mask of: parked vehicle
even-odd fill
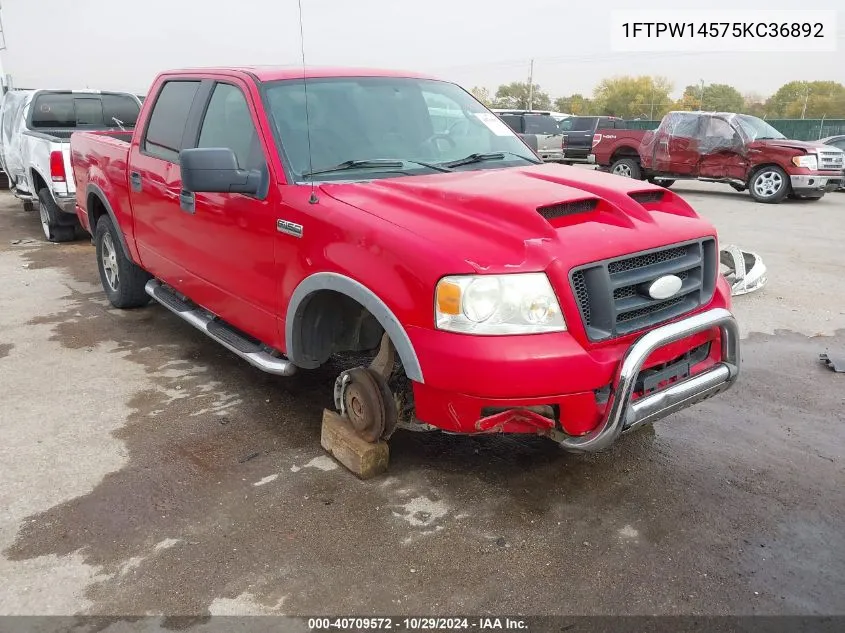
[[[731,387],[739,373],[739,339],[727,282],[721,275],[715,229],[678,196],[659,187],[597,172],[544,165],[515,133],[467,92],[452,83],[389,72],[332,69],[308,70],[307,91],[301,70],[262,68],[166,72],[155,79],[130,142],[98,133],[74,133],[71,148],[80,223],[94,234],[99,272],[106,295],[115,308],[134,308],[152,298],[258,369],[282,376],[319,367],[341,352],[375,356],[370,365],[342,372],[335,383],[335,404],[362,437],[373,442],[399,428],[474,433],[531,433],[551,437],[569,450],[592,451],[607,447],[622,434]],[[464,115],[463,125],[435,134],[426,98],[433,93]]]
[[[835,147],[841,150],[845,151],[845,135],[838,135],[820,139],[818,142]],[[843,177],[840,182],[839,189],[841,191],[845,191],[845,168],[843,168]]]
[[[840,187],[845,154],[837,148],[817,142],[791,141],[766,122],[750,115],[712,112],[671,112],[665,116],[655,131],[617,129],[596,133],[593,140],[593,150],[597,164],[615,174],[640,179],[645,178],[667,187],[679,179],[692,179],[729,184],[738,191],[748,190],[752,197],[759,202],[778,203],[788,196],[819,200],[828,190]]]
[[[560,122],[559,126],[563,134],[563,140],[562,147],[564,155],[564,163],[594,163],[595,159],[592,153],[593,138],[597,130],[620,129],[625,127],[624,120],[616,117],[604,116],[572,116]]]
[[[122,132],[132,130],[140,109],[140,101],[132,94],[91,91],[34,90],[30,91],[11,91],[5,95],[0,113],[0,164],[8,176],[13,193],[22,200],[26,210],[32,210],[38,204],[40,219],[45,236],[49,241],[60,242],[74,239],[77,225],[75,210],[75,184],[67,176],[71,173],[69,159],[70,152],[69,139],[72,132],[78,130],[108,130]]]
[[[550,112],[510,110],[495,109],[495,113],[534,150],[541,159],[546,162],[559,162],[562,158],[562,134],[555,119]]]

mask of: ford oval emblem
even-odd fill
[[[675,275],[666,275],[657,279],[648,286],[648,294],[652,299],[659,300],[663,300],[671,298],[679,292],[683,283],[682,279]]]

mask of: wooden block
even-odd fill
[[[360,438],[354,431],[347,420],[336,412],[328,410],[324,410],[321,435],[321,444],[324,449],[355,475],[362,479],[369,479],[386,471],[389,463],[389,450],[387,442],[370,443]]]

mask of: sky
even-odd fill
[[[530,59],[534,59],[534,81],[553,97],[590,93],[601,79],[618,75],[663,75],[674,84],[673,96],[679,96],[687,84],[728,83],[745,93],[770,94],[788,80],[845,80],[845,2],[841,0],[810,0],[810,4],[776,0],[711,0],[705,4],[716,20],[726,9],[836,9],[839,35],[837,53],[613,53],[609,36],[612,10],[669,10],[703,5],[660,0],[605,0],[585,2],[562,0],[302,0],[305,60],[308,66],[358,66],[408,69],[455,81],[468,88],[483,86],[494,92],[498,84],[527,80]],[[86,88],[130,91],[144,95],[158,71],[189,66],[301,64],[300,22],[296,0],[0,0],[5,49],[0,54],[3,72],[11,75],[15,87]]]

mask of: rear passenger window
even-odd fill
[[[153,155],[172,162],[177,162],[179,153],[182,148],[182,139],[193,100],[200,85],[200,81],[171,81],[164,84],[154,105],[147,128],[144,143],[144,150]]]
[[[234,151],[240,168],[246,170],[259,169],[265,164],[263,150],[246,100],[240,89],[230,84],[218,83],[215,87],[203,121],[197,147],[203,148],[227,148]]]
[[[596,128],[600,130],[603,129],[614,129],[614,121],[606,119],[600,119]]]

